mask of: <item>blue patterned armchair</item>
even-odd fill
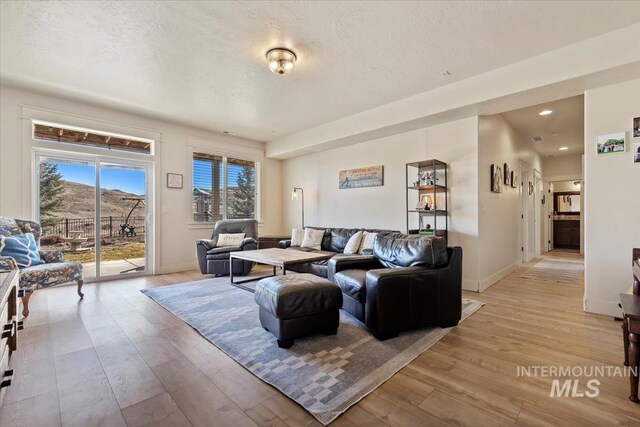
[[[0,256],[0,271],[19,270],[19,294],[22,298],[23,306],[23,316],[29,316],[28,301],[35,290],[49,287],[70,282],[76,282],[78,295],[81,299],[84,295],[81,291],[84,282],[82,275],[82,265],[75,262],[64,262],[62,251],[54,250],[39,250],[40,258],[44,263],[23,268],[19,268],[14,258],[7,256]],[[39,223],[31,221],[9,218],[0,216],[0,235],[9,236],[27,233],[32,233],[39,245],[42,229]]]

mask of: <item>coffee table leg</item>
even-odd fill
[[[631,393],[629,397],[630,400],[636,403],[640,403],[638,396],[638,383],[639,379],[637,370],[638,370],[640,355],[640,338],[637,334],[629,333],[629,365],[631,369],[630,382],[630,387]]]
[[[282,271],[284,276],[285,274],[286,276],[286,266],[283,266]]]

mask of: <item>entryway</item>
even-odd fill
[[[70,153],[48,152],[36,152],[36,217],[43,227],[43,237],[41,243],[43,249],[61,249],[65,251],[65,259],[82,263],[84,278],[91,280],[145,274],[149,272],[152,248],[149,230],[153,230],[151,210],[152,203],[149,182],[151,163],[100,156],[74,155]]]

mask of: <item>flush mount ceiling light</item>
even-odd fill
[[[283,75],[289,73],[294,67],[297,58],[296,54],[292,51],[288,49],[284,48],[275,48],[270,50],[266,53],[266,57],[269,63],[269,67],[272,72],[279,75]]]
[[[559,149],[560,151],[564,151],[568,150],[568,147],[564,146],[566,147],[560,147]]]
[[[552,110],[544,110],[539,113],[540,116],[544,116],[552,114]]]

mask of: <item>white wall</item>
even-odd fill
[[[640,116],[640,104],[636,95],[640,92],[640,79],[587,91],[585,95],[585,172],[584,186],[585,206],[585,309],[589,312],[619,316],[619,294],[624,292],[632,285],[630,266],[632,248],[640,246],[640,165],[632,164],[631,143],[639,140],[632,138],[632,119]],[[625,153],[596,156],[596,141],[597,135],[626,131],[627,148]]]
[[[545,173],[545,180],[548,181],[573,180],[579,180],[582,176],[582,154],[577,154],[575,155],[570,155],[554,157],[545,157],[543,160],[543,166]]]
[[[441,160],[449,164],[450,207],[451,215],[449,226],[450,244],[463,246],[463,280],[465,288],[477,290],[477,251],[476,247],[478,230],[477,215],[477,116],[332,150],[283,161],[282,169],[284,220],[285,228],[300,227],[300,201],[292,201],[289,195],[293,186],[305,188],[305,225],[380,228],[406,231],[406,163],[433,158]],[[338,174],[340,170],[374,165],[384,165],[384,186],[356,189],[338,189]]]
[[[186,270],[196,267],[194,240],[210,236],[212,225],[189,226],[189,203],[191,186],[187,178],[190,172],[189,139],[195,137],[214,150],[218,142],[244,149],[249,148],[264,150],[264,143],[257,142],[120,112],[77,102],[3,86],[0,91],[0,215],[12,217],[31,218],[33,210],[30,193],[24,190],[30,188],[32,154],[30,149],[25,149],[25,144],[30,145],[30,140],[24,138],[23,121],[20,116],[23,105],[77,116],[81,121],[94,120],[103,131],[114,127],[129,128],[130,133],[151,131],[161,134],[161,140],[156,158],[156,205],[161,211],[155,213],[156,223],[156,272],[164,272]],[[262,163],[262,219],[261,234],[280,233],[281,191],[280,161],[265,158]],[[183,190],[167,189],[165,183],[167,172],[184,174],[185,184]]]
[[[534,182],[534,170],[542,172],[541,159],[538,153],[514,129],[500,114],[490,116],[479,116],[479,154],[478,158],[479,172],[478,184],[479,188],[479,240],[478,275],[480,292],[515,270],[522,260],[521,250],[520,221],[521,209],[520,188],[503,187],[503,193],[491,193],[491,164],[502,165],[507,162],[520,176],[520,163],[526,164],[529,181]],[[533,215],[533,196],[528,196],[526,184],[524,196],[529,198],[529,216]],[[529,231],[532,243],[536,235],[531,227]]]

